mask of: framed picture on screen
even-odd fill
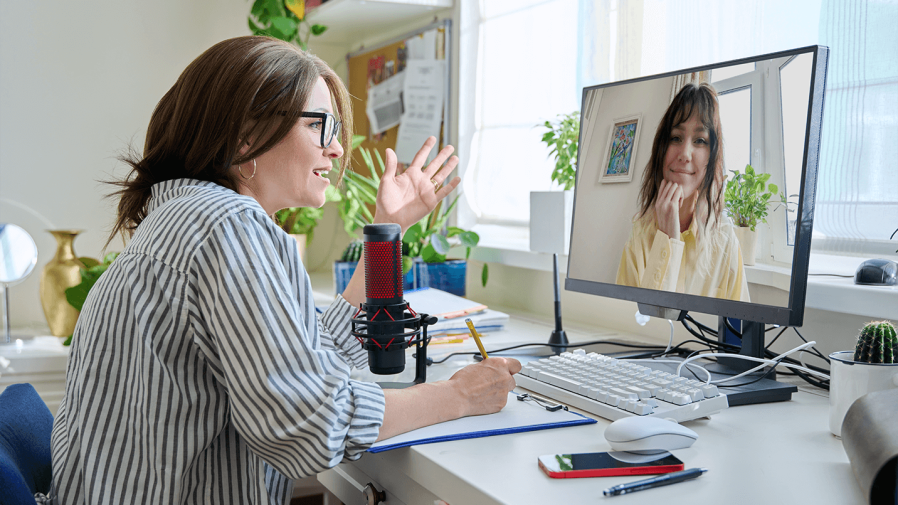
[[[610,128],[608,141],[605,148],[604,163],[599,173],[599,183],[625,182],[631,181],[635,162],[635,153],[639,138],[639,133],[642,121],[641,113],[615,119]]]

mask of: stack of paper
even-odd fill
[[[471,319],[479,333],[501,330],[509,318],[508,314],[496,310],[488,309],[486,305],[440,290],[432,288],[422,288],[417,290],[405,291],[404,297],[414,311],[418,313],[424,313],[438,318],[438,322],[428,327],[428,335],[437,334],[467,333],[468,329],[465,322],[466,317]]]

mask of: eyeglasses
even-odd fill
[[[333,114],[321,112],[302,112],[301,116],[321,119],[323,124],[320,130],[320,146],[325,149],[329,147],[336,136],[340,133],[342,125],[342,121],[338,121]]]

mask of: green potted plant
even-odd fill
[[[540,126],[547,129],[541,140],[549,147],[549,156],[554,156],[556,163],[551,175],[551,180],[563,188],[563,191],[530,192],[530,250],[536,252],[567,254],[570,241],[571,219],[573,207],[573,188],[576,181],[576,167],[578,152],[580,117],[580,111],[574,111],[568,114],[558,114],[556,121],[546,121]]]
[[[323,208],[303,207],[296,207],[294,208],[285,208],[275,213],[275,219],[279,226],[296,240],[301,259],[305,263],[305,253],[307,245],[314,239],[314,231],[323,216],[324,212]],[[332,184],[326,191],[326,202],[331,202],[340,201],[341,198],[339,192]]]
[[[771,201],[772,197],[778,194],[779,188],[774,184],[767,182],[772,175],[765,173],[756,173],[755,169],[750,164],[745,167],[744,174],[737,170],[730,171],[735,175],[727,182],[724,194],[725,206],[728,214],[733,220],[736,227],[736,233],[742,252],[744,265],[755,265],[757,237],[756,227],[760,222],[767,224],[768,207],[772,204],[787,205],[785,195],[779,194],[780,201]]]
[[[80,312],[85,302],[90,290],[102,275],[119,255],[120,253],[116,252],[112,252],[105,255],[101,262],[89,257],[82,257],[78,259],[84,264],[84,268],[80,269],[81,282],[78,284],[65,290],[65,296],[68,303],[78,311]],[[71,344],[72,335],[69,335],[62,344],[67,346]]]
[[[476,233],[459,228],[446,226],[449,215],[458,201],[458,196],[447,206],[440,204],[420,221],[410,227],[403,236],[403,273],[405,277],[404,288],[433,287],[464,296],[465,292],[466,263],[472,248],[478,244],[480,238]],[[370,173],[370,177],[349,170],[344,176],[343,185],[338,202],[340,216],[348,233],[355,238],[357,230],[373,221],[372,209],[375,205],[378,186],[385,167],[383,159],[376,150],[373,155],[365,148],[358,149]],[[356,267],[361,250],[361,242],[355,240],[346,249],[334,266],[336,292],[343,291]],[[455,247],[465,247],[465,259],[447,259],[448,252]],[[482,285],[486,285],[488,278],[488,265],[484,264],[481,274]],[[365,137],[357,137],[352,140],[355,147],[357,138],[361,141]]]
[[[301,0],[254,0],[247,20],[250,31],[254,35],[268,36],[296,44],[304,50],[308,50],[308,42],[311,36],[319,36],[326,31],[328,27],[318,24],[309,24],[305,19],[305,2]]]
[[[898,338],[894,324],[888,321],[875,321],[866,324],[859,332],[854,350],[835,352],[830,355],[831,368],[830,389],[830,430],[834,435],[841,436],[841,426],[847,411],[856,400],[865,394],[894,388],[898,388]]]

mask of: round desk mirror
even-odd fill
[[[2,303],[3,317],[5,329],[5,339],[1,342],[10,343],[9,299],[6,289],[21,282],[31,273],[37,262],[38,251],[35,243],[31,236],[22,228],[12,224],[0,223],[0,293],[3,299]]]

